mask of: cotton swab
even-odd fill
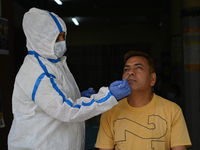
[[[121,87],[122,84],[121,83],[118,87],[118,88]],[[125,78],[126,80],[130,75],[130,74]]]

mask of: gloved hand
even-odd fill
[[[123,79],[123,81],[116,81],[110,84],[109,89],[112,95],[118,100],[119,100],[127,96],[131,93],[131,89],[126,79]]]
[[[84,91],[81,93],[81,97],[90,97],[91,95],[96,93],[95,89],[94,91],[93,88],[89,88],[89,89]]]

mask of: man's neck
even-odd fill
[[[142,107],[146,105],[151,101],[153,97],[153,93],[151,92],[145,92],[147,93],[143,92],[131,92],[131,93],[127,98],[127,100],[130,106],[131,105],[133,107]]]

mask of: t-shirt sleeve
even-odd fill
[[[188,131],[186,124],[181,108],[180,108],[176,114],[175,115],[173,119],[173,121],[171,131],[171,147],[182,146],[184,145],[188,147],[191,146],[191,143]]]
[[[105,149],[113,149],[114,147],[113,132],[112,133],[111,122],[109,118],[108,120],[108,112],[106,112],[102,114],[100,122],[100,126],[98,134],[97,139],[95,146],[95,147]]]

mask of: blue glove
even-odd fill
[[[122,98],[126,97],[131,93],[131,89],[126,79],[123,79],[123,81],[116,81],[110,84],[109,89],[112,95],[118,100],[122,99]]]
[[[96,93],[95,89],[94,91],[93,88],[89,88],[89,89],[84,91],[81,93],[81,97],[90,97],[91,95]]]

